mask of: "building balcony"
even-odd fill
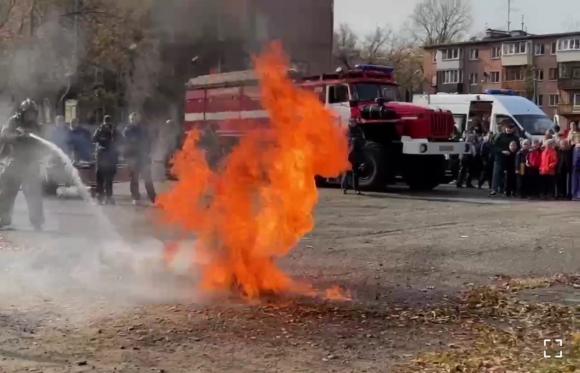
[[[556,58],[558,63],[579,62],[580,62],[580,50],[558,50],[556,54]]]
[[[528,85],[526,81],[516,80],[518,81],[503,81],[501,84],[501,88],[516,91],[520,93],[520,94],[523,93],[527,92],[528,88]]]
[[[532,65],[533,61],[532,53],[528,52],[524,54],[504,55],[502,55],[502,66],[519,66]]]
[[[558,107],[558,113],[562,115],[572,115],[570,114],[580,115],[580,105],[568,104],[559,104]]]
[[[458,70],[462,69],[463,65],[463,61],[461,59],[455,60],[443,60],[438,58],[437,61],[437,71],[454,70]]]
[[[574,79],[572,78],[568,79],[564,79],[562,78],[558,80],[558,88],[564,90],[569,90],[580,91],[580,79]]]

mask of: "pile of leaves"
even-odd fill
[[[400,372],[534,372],[571,372],[580,371],[580,334],[577,321],[580,314],[580,307],[554,304],[524,302],[517,297],[517,291],[561,285],[576,288],[578,276],[558,276],[553,278],[535,279],[504,279],[497,285],[471,289],[462,295],[460,304],[454,317],[465,332],[444,351],[422,354],[411,362],[399,367]],[[563,348],[559,348],[556,342],[550,342],[544,347],[544,339],[563,339]],[[563,358],[554,358],[561,353]]]

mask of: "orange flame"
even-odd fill
[[[330,288],[325,291],[325,297],[327,300],[336,301],[351,301],[352,297],[350,293],[346,290],[344,290],[338,286],[333,286],[335,287]]]
[[[299,89],[287,78],[288,64],[280,46],[274,44],[268,51],[256,59],[256,70],[261,82],[262,103],[270,117],[270,125],[267,131],[254,131],[244,136],[218,172],[213,172],[207,164],[203,151],[198,148],[199,134],[196,130],[189,134],[181,152],[174,158],[174,171],[179,181],[172,190],[158,199],[168,223],[177,225],[197,235],[195,251],[207,259],[202,267],[202,289],[208,291],[228,291],[234,289],[252,299],[266,294],[286,292],[308,292],[308,287],[304,287],[289,278],[276,264],[277,259],[287,255],[314,226],[313,210],[319,199],[314,176],[335,177],[350,167],[347,160],[348,148],[347,139],[332,115],[312,93]],[[171,250],[167,257],[175,257]]]

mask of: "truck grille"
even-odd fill
[[[454,125],[449,122],[449,116],[445,113],[433,112],[431,116],[432,120],[431,121],[431,137],[439,139],[446,139],[450,137],[451,133],[450,125]]]

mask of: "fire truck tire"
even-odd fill
[[[387,180],[387,169],[386,148],[382,144],[368,140],[365,145],[362,152],[360,161],[361,163],[359,170],[359,185],[361,189],[368,190],[380,190],[385,188]]]
[[[428,156],[408,155],[405,156],[404,169],[404,177],[406,182],[412,190],[421,191],[428,191],[437,187],[444,179],[446,167],[446,161],[444,156]]]

